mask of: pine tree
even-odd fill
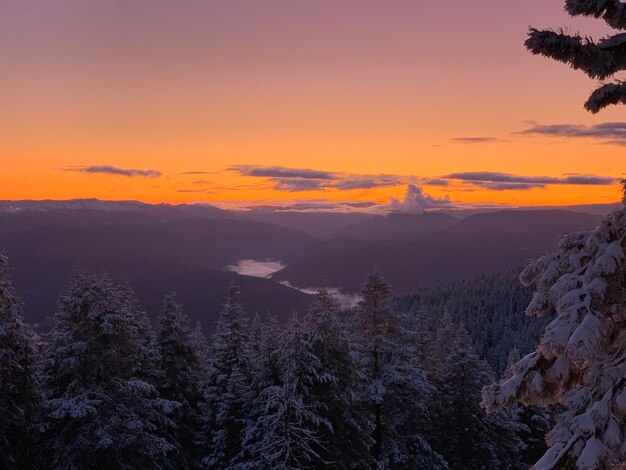
[[[438,365],[433,371],[432,379],[438,390],[432,397],[432,426],[431,430],[434,448],[442,454],[452,469],[524,468],[519,457],[524,447],[518,434],[523,426],[511,414],[500,414],[496,416],[488,416],[480,409],[480,395],[482,387],[492,380],[492,373],[488,364],[475,353],[468,334],[463,324],[458,326],[453,324],[449,314],[445,314],[436,334],[433,362]]]
[[[195,324],[194,330],[192,332],[192,340],[195,349],[198,355],[200,362],[205,368],[209,358],[209,346],[207,338],[204,333],[202,326],[198,319]]]
[[[315,381],[312,392],[316,401],[326,404],[320,412],[322,416],[331,426],[320,429],[326,447],[317,450],[324,462],[332,462],[331,468],[364,468],[371,464],[368,449],[371,444],[366,421],[359,414],[357,398],[358,394],[359,376],[358,365],[351,354],[350,340],[344,325],[340,320],[337,304],[327,288],[320,288],[317,293],[314,301],[311,305],[305,318],[306,333],[310,336],[311,345],[314,353],[320,361],[320,370],[324,379]]]
[[[157,341],[162,379],[159,383],[158,390],[163,398],[179,404],[172,418],[176,426],[173,434],[181,448],[177,459],[181,466],[189,468],[198,456],[197,446],[201,439],[201,424],[199,407],[202,397],[205,378],[201,351],[199,350],[198,339],[190,329],[188,318],[183,314],[182,307],[176,301],[175,295],[171,295],[165,298],[159,321],[159,325],[157,333]]]
[[[549,434],[549,449],[535,467],[539,470],[560,468],[597,469],[626,463],[626,297],[624,278],[626,259],[624,248],[626,237],[626,208],[608,216],[595,230],[568,235],[560,241],[557,252],[543,257],[529,265],[519,278],[528,285],[536,282],[536,293],[527,310],[528,315],[542,315],[556,308],[556,317],[548,326],[537,350],[520,360],[514,368],[515,375],[502,383],[490,386],[483,391],[484,405],[491,411],[519,403],[530,405],[562,404],[566,410],[558,416],[556,425]]]
[[[391,287],[376,268],[368,277],[361,292],[363,299],[358,306],[359,324],[359,352],[364,382],[364,391],[362,395],[364,417],[369,420],[372,443],[370,451],[372,457],[382,468],[447,468],[445,462],[431,448],[422,431],[428,419],[427,398],[435,389],[426,381],[426,374],[419,362],[417,353],[401,326],[401,317],[390,308]]]
[[[168,459],[176,449],[176,443],[168,436],[172,423],[168,418],[176,404],[159,397],[153,381],[157,375],[154,350],[145,314],[134,302],[132,289],[125,283],[116,284],[107,276],[98,277],[80,274],[74,278],[67,293],[61,297],[45,353],[43,418],[44,424],[44,443],[41,454],[44,468],[167,468]]]
[[[525,46],[534,54],[540,54],[564,63],[576,70],[581,70],[592,79],[603,80],[609,79],[617,73],[626,69],[626,36],[622,33],[607,37],[596,41],[578,34],[569,35],[563,30],[556,31],[531,29]],[[611,27],[622,31],[626,30],[626,6],[621,0],[565,0],[565,9],[572,16],[583,16],[601,18]],[[607,83],[601,86],[593,92],[585,104],[585,108],[592,113],[596,113],[607,106],[617,104],[626,104],[626,84],[620,81],[613,83]]]
[[[7,258],[0,253],[0,457],[0,468],[29,468],[34,465],[32,430],[31,422],[38,400],[38,393],[36,375],[36,367],[37,353],[33,341],[32,333],[22,320],[22,303],[17,296],[9,278]]]
[[[202,460],[205,466],[218,469],[227,468],[235,463],[241,448],[241,434],[244,427],[250,401],[251,381],[251,367],[249,353],[250,345],[248,327],[248,320],[241,298],[239,287],[231,286],[228,290],[223,309],[216,323],[216,331],[210,349],[207,386],[203,404],[204,414],[208,418],[204,429],[209,438],[209,454]]]
[[[320,361],[314,351],[310,336],[304,331],[301,323],[295,317],[290,323],[282,339],[278,354],[278,363],[280,378],[277,384],[267,386],[255,401],[258,416],[245,432],[244,449],[243,454],[248,457],[240,464],[238,468],[251,468],[294,469],[319,468],[332,462],[326,462],[323,457],[328,443],[324,438],[332,429],[332,425],[323,415],[326,405],[318,400],[314,392],[315,385],[332,380],[330,376],[322,371]]]

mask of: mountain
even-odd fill
[[[4,213],[13,214],[28,212],[83,211],[112,212],[144,212],[168,218],[184,218],[191,217],[214,218],[239,218],[235,213],[206,204],[184,204],[174,205],[165,203],[157,204],[150,204],[137,201],[110,201],[95,199],[72,199],[68,200],[0,200],[0,214]]]
[[[139,257],[87,256],[76,259],[67,259],[57,253],[48,253],[43,250],[35,253],[15,253],[10,257],[13,282],[25,305],[24,315],[27,321],[43,330],[48,328],[47,320],[55,312],[57,299],[66,289],[72,276],[79,271],[97,273],[108,272],[116,278],[128,280],[135,291],[137,299],[153,320],[158,313],[164,296],[173,292],[177,292],[178,300],[184,305],[186,313],[194,320],[200,320],[206,332],[211,332],[222,306],[227,288],[232,283],[239,285],[250,316],[257,312],[264,316],[271,313],[285,320],[295,311],[304,312],[311,300],[309,295],[265,279],[243,276],[225,271],[187,266]]]
[[[70,226],[54,226],[38,225],[34,228],[23,230],[7,230],[4,223],[0,224],[0,246],[10,257],[12,249],[56,252],[60,258],[81,259],[87,255],[110,256],[137,256],[188,265],[221,269],[243,258],[289,260],[318,242],[313,236],[275,225],[228,219],[187,219],[176,221],[97,226],[90,228]],[[8,223],[9,228],[15,224]],[[7,217],[8,222],[13,217]]]
[[[370,214],[361,212],[325,212],[276,210],[272,208],[264,208],[262,207],[253,209],[249,211],[239,212],[240,216],[244,217],[248,220],[252,220],[284,226],[296,230],[305,232],[317,237],[326,237],[333,236],[334,233],[351,225],[373,218],[374,216]]]
[[[601,216],[558,210],[546,211],[504,211],[470,216],[445,229],[428,234],[411,241],[381,241],[341,251],[323,251],[298,261],[275,273],[272,278],[279,281],[288,281],[291,285],[302,287],[318,285],[321,278],[326,280],[328,286],[338,287],[350,292],[358,292],[366,275],[376,263],[391,282],[396,293],[408,292],[420,286],[468,278],[484,272],[509,270],[521,265],[553,249],[560,236],[570,232],[593,228],[600,222]]]
[[[450,227],[458,222],[458,219],[448,215],[439,213],[409,214],[392,214],[385,216],[378,216],[344,228],[333,234],[334,237],[343,237],[360,238],[368,240],[412,240],[429,233]]]
[[[210,329],[221,304],[227,285],[232,282],[240,284],[252,311],[272,312],[285,318],[295,309],[301,311],[308,305],[308,295],[269,280],[247,277],[224,271],[225,267],[245,258],[290,260],[320,243],[317,239],[307,234],[279,226],[235,219],[187,218],[159,222],[147,211],[95,211],[91,209],[51,209],[46,211],[7,213],[0,216],[0,248],[10,259],[15,285],[25,301],[27,320],[39,324],[54,311],[56,299],[66,287],[72,274],[78,270],[93,272],[109,271],[115,276],[129,278],[141,301],[152,315],[157,312],[163,295],[178,290],[182,302],[186,302],[190,315],[199,317]]]

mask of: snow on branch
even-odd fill
[[[545,56],[566,64],[576,70],[582,70],[591,78],[603,80],[626,68],[626,34],[622,34],[595,42],[590,38],[583,37],[579,35],[568,35],[563,31],[539,30],[531,28],[525,44],[531,53]]]
[[[611,27],[622,30],[626,28],[626,4],[618,0],[566,0],[565,4],[565,8],[568,13],[573,16],[591,16],[595,18],[601,18]]]
[[[585,104],[585,108],[592,113],[597,113],[609,105],[626,104],[626,83],[618,82],[619,83],[605,84],[593,92]]]
[[[563,459],[575,462],[578,469],[602,468],[626,460],[626,448],[624,441],[626,430],[626,292],[624,283],[626,267],[626,208],[609,215],[595,230],[566,236],[559,244],[557,252],[534,261],[519,277],[524,284],[535,283],[537,292],[526,313],[532,315],[543,315],[547,310],[556,309],[556,317],[547,327],[537,351],[526,356],[513,367],[514,375],[502,383],[489,386],[483,390],[483,406],[490,412],[518,403],[529,405],[561,404],[566,407],[549,436],[551,448],[534,468],[539,469],[556,469]]]

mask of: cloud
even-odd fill
[[[341,309],[348,309],[356,307],[362,300],[362,296],[358,293],[354,293],[344,292],[342,289],[334,287],[324,286],[324,288],[330,293]],[[279,283],[287,287],[298,290],[309,295],[316,295],[322,287],[309,287],[301,288],[293,286],[289,281],[279,281]]]
[[[243,176],[263,178],[272,182],[276,190],[293,192],[306,191],[322,191],[328,189],[334,189],[342,191],[359,190],[397,186],[416,181],[416,177],[383,174],[375,175],[363,175],[308,169],[291,168],[276,166],[264,166],[236,165],[226,170],[236,172]]]
[[[413,184],[407,186],[404,198],[402,200],[391,198],[388,206],[387,207],[390,212],[398,212],[414,214],[418,214],[430,209],[437,209],[453,206],[448,195],[443,198],[439,198],[426,194],[422,188]]]
[[[179,189],[175,191],[179,193],[199,193],[210,194],[214,194],[214,191],[203,189]]]
[[[289,178],[323,180],[331,180],[335,178],[335,173],[309,169],[299,169],[276,166],[263,167],[244,165],[239,165],[228,168],[229,171],[234,171],[242,175],[246,176],[263,177],[272,179],[276,178],[280,179]]]
[[[128,169],[104,165],[100,165],[96,166],[92,166],[69,168],[65,169],[65,171],[71,171],[92,174],[104,174],[117,176],[134,177],[138,177],[157,178],[163,175],[161,172],[153,169],[148,170]]]
[[[450,184],[449,180],[435,178],[437,179],[431,179],[423,181],[424,186],[425,185],[436,186],[449,186]]]
[[[371,208],[378,208],[381,204],[370,201],[334,201],[326,199],[298,199],[290,201],[278,200],[270,201],[266,200],[252,201],[229,201],[229,204],[219,203],[215,204],[220,207],[233,210],[251,210],[263,212],[310,212],[337,213],[366,212]]]
[[[480,137],[458,137],[451,139],[455,142],[468,144],[481,143],[486,143],[497,142],[500,140],[494,137],[478,136]]]
[[[543,176],[531,177],[495,172],[462,172],[458,173],[454,173],[441,177],[450,180],[458,180],[471,183],[474,186],[494,190],[527,190],[535,188],[544,188],[549,185],[593,185],[598,186],[615,184],[618,179],[593,175],[587,175],[571,174],[560,177],[551,177]]]
[[[288,178],[271,178],[274,183],[274,189],[278,190],[294,192],[317,190],[321,190],[327,187],[322,180],[310,179]]]
[[[286,266],[282,261],[268,260],[263,260],[243,259],[232,265],[227,266],[226,270],[238,273],[242,275],[263,278],[269,278],[274,273],[286,267]]]
[[[568,124],[563,124],[543,125],[532,123],[532,127],[516,133],[520,135],[535,135],[570,138],[584,138],[601,140],[614,145],[626,146],[626,122],[605,122],[591,126]]]

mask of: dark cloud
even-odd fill
[[[626,122],[606,122],[591,126],[567,124],[563,124],[543,125],[532,123],[532,127],[519,132],[516,134],[527,135],[537,135],[570,138],[588,138],[602,140],[608,143],[622,146],[626,146]]]
[[[537,188],[542,189],[547,185],[542,184],[532,183],[516,183],[494,182],[477,182],[476,185],[483,188],[497,191],[512,190],[528,190]]]
[[[377,205],[377,203],[369,201],[367,202],[346,202],[342,203],[343,205],[354,208],[363,208],[361,209],[373,207]]]
[[[292,178],[270,178],[274,183],[274,189],[278,190],[294,192],[304,191],[319,190],[324,189],[327,185],[321,180]]]
[[[243,165],[228,168],[229,171],[234,171],[244,176],[263,177],[272,179],[277,178],[294,178],[303,179],[326,180],[331,180],[335,178],[335,173],[309,169],[298,169],[275,166],[269,167],[262,167]]]
[[[340,191],[371,189],[381,187],[388,187],[401,185],[414,180],[416,178],[391,175],[362,175],[307,169],[299,169],[274,166],[268,167],[260,167],[245,165],[229,167],[227,171],[233,171],[245,176],[264,178],[272,182],[276,190],[293,192],[332,189],[342,190]]]
[[[499,139],[492,137],[481,136],[477,137],[458,137],[451,139],[455,142],[460,143],[472,144],[475,143],[488,143],[495,142],[499,141]]]
[[[429,180],[425,180],[422,184],[433,186],[449,186],[450,182],[444,179],[431,179]]]
[[[449,180],[458,180],[471,183],[472,185],[488,189],[497,190],[527,190],[535,188],[544,188],[548,185],[608,185],[616,183],[617,179],[592,175],[569,174],[562,177],[549,177],[545,176],[531,177],[495,172],[463,172],[459,173],[453,173],[442,177]]]
[[[370,189],[374,188],[396,186],[402,184],[401,180],[385,177],[380,178],[364,179],[346,179],[338,181],[333,184],[334,188],[341,190]]]
[[[66,171],[72,171],[90,174],[105,174],[118,176],[135,177],[139,177],[156,178],[162,176],[162,172],[152,169],[148,170],[128,169],[104,165],[97,165],[95,166],[79,167],[66,169]]]

